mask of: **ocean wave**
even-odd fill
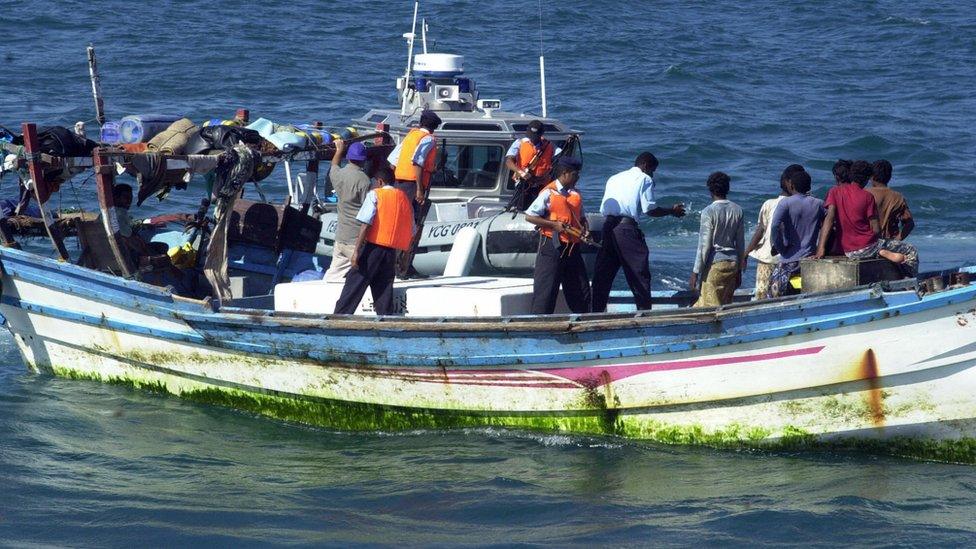
[[[930,25],[931,21],[927,19],[916,17],[893,16],[889,16],[882,20],[882,23],[907,24],[913,26],[926,26]]]
[[[663,70],[663,75],[673,80],[695,80],[701,77],[693,71],[689,70],[680,63],[677,64],[670,64]]]

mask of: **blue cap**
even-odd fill
[[[360,142],[355,142],[350,145],[346,154],[346,158],[351,161],[364,161],[367,159],[367,155],[365,146]]]

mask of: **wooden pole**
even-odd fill
[[[111,252],[122,271],[122,276],[129,278],[132,274],[130,264],[123,255],[118,233],[119,223],[115,212],[113,195],[114,179],[115,175],[113,165],[102,153],[102,149],[96,149],[93,157],[96,182],[96,191],[102,220]]]
[[[97,67],[95,55],[95,51],[93,45],[89,45],[87,51],[90,77],[95,105],[96,119],[99,125],[104,125],[105,121],[104,104],[100,84],[100,78]]]
[[[32,123],[22,123],[22,129],[24,142],[25,154],[29,173],[33,183],[34,192],[47,233],[60,260],[69,261],[69,256],[64,243],[60,228],[56,225],[48,203],[50,198],[57,187],[50,184],[45,180],[36,130],[36,125]]]

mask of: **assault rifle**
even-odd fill
[[[571,226],[567,226],[564,233],[573,238],[577,239],[584,244],[600,248],[603,246],[599,243],[592,239],[588,230],[586,231],[580,228]]]
[[[513,212],[513,219],[519,210],[529,186],[529,182],[535,180],[536,176],[532,173],[544,154],[552,144],[547,141],[547,145],[536,151],[535,155],[531,158],[528,164],[524,168],[527,174],[524,178],[518,175],[514,178],[515,188],[513,195],[505,208],[505,212]]]

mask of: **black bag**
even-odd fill
[[[255,145],[259,144],[262,139],[258,131],[238,126],[217,125],[203,127],[197,134],[188,141],[186,148],[186,154],[200,154],[207,150],[215,149],[220,150],[227,150],[240,143]]]
[[[92,140],[79,136],[67,128],[59,126],[38,128],[37,135],[40,152],[54,156],[69,157],[78,157],[89,156],[98,144]],[[14,138],[13,143],[17,145],[24,145],[24,139],[21,135]]]

